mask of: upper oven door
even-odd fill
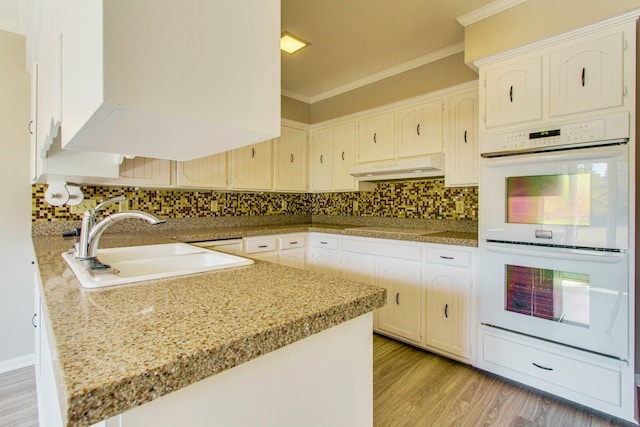
[[[628,249],[628,145],[616,145],[481,159],[479,222],[479,231],[481,240],[490,240],[564,246],[578,248],[591,248]]]

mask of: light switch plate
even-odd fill
[[[464,202],[462,201],[456,201],[455,203],[456,209],[456,213],[464,213]]]
[[[74,214],[79,215],[83,214],[86,210],[95,208],[97,204],[95,200],[88,199],[84,199],[83,201],[76,205],[72,205],[70,206],[70,210],[71,214]]]

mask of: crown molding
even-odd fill
[[[464,51],[464,42],[459,42],[426,55],[373,74],[323,93],[310,97],[310,103],[318,102],[362,87],[379,81],[402,73]]]
[[[528,0],[497,0],[482,7],[457,18],[457,21],[464,27],[485,19],[491,16],[516,6],[527,1]]]
[[[311,98],[307,96],[301,95],[291,91],[284,89],[282,90],[281,91],[281,95],[296,100],[309,104],[311,103]]]

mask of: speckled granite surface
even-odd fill
[[[56,237],[33,238],[42,281],[42,291],[54,349],[59,362],[57,376],[66,424],[72,426],[92,424],[168,393],[366,313],[385,304],[385,293],[383,289],[260,261],[251,266],[90,291],[82,288],[60,254],[70,247],[71,241]],[[161,232],[150,235],[104,235],[102,247],[161,243],[171,241],[169,234]]]
[[[34,237],[34,246],[42,279],[44,303],[59,364],[58,379],[67,425],[76,426],[94,423],[257,357],[382,306],[386,298],[383,289],[260,261],[251,266],[95,290],[84,290],[60,255],[72,245],[73,240],[56,237]],[[166,243],[173,241],[195,241],[308,231],[467,246],[477,246],[477,234],[470,232],[431,230],[432,234],[418,235],[354,230],[346,225],[313,223],[177,230],[173,229],[123,234],[104,234],[100,247]]]

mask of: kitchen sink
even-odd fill
[[[171,277],[222,269],[244,266],[252,264],[253,260],[229,254],[194,246],[184,243],[171,243],[167,244],[99,249],[97,253],[98,260],[111,268],[88,269],[84,261],[80,261],[71,253],[63,253],[63,257],[84,288],[98,288]]]

